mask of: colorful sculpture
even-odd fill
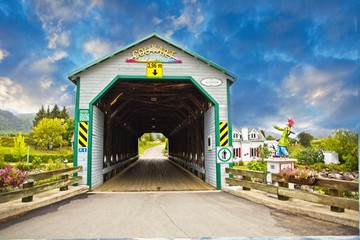
[[[278,126],[274,126],[274,128],[278,130],[283,132],[281,137],[278,143],[278,147],[276,152],[276,156],[280,158],[282,153],[287,158],[289,155],[286,148],[288,146],[289,142],[289,135],[294,132],[291,131],[291,127],[292,128],[294,124],[294,120],[292,119],[288,119],[288,124],[286,127],[282,128]]]

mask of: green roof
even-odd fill
[[[154,33],[137,41],[118,50],[104,56],[71,72],[67,75],[69,80],[74,80],[73,77],[81,72],[86,70],[91,67],[108,59],[109,58],[114,56],[120,53],[125,51],[130,48],[143,42],[153,37],[156,37],[173,46],[183,51],[213,67],[227,75],[236,80],[237,77],[226,69],[219,65],[193,52],[184,48],[177,44],[164,37],[161,36],[156,33]]]

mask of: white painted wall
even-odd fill
[[[215,130],[215,108],[213,107],[206,112],[205,111],[204,120],[204,138],[205,138],[204,142],[207,143],[209,135],[211,138],[212,144],[212,148],[213,149],[209,150],[206,143],[204,147],[205,159],[205,182],[206,182],[215,187],[216,187],[216,151]]]
[[[103,184],[103,175],[102,171],[103,167],[103,156],[104,134],[104,113],[99,109],[95,106],[93,108],[93,122],[92,145],[92,155],[91,159],[92,163],[92,188],[95,188],[100,185]]]
[[[334,151],[323,151],[324,157],[324,162],[327,164],[339,164],[340,162],[339,163],[339,158],[338,153],[337,153]]]

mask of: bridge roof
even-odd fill
[[[74,81],[75,75],[79,74],[79,73],[84,71],[99,63],[100,63],[116,55],[127,50],[132,47],[141,43],[153,37],[154,37],[158,38],[167,43],[187,53],[197,59],[204,62],[225,74],[229,76],[231,81],[233,82],[237,79],[236,75],[232,73],[223,67],[197,54],[191,51],[186,49],[181,46],[162,36],[156,33],[154,33],[141,39],[131,44],[126,46],[106,55],[87,64],[73,71],[68,74],[68,79],[72,81]]]

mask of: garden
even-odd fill
[[[297,188],[310,192],[315,192],[330,195],[329,189],[321,187],[311,186],[317,178],[330,179],[359,182],[358,165],[358,134],[348,130],[335,130],[332,135],[327,138],[320,139],[316,139],[307,133],[302,133],[298,135],[297,139],[291,139],[288,149],[291,158],[298,159],[295,163],[295,169],[285,169],[281,172],[281,176],[288,182],[294,182],[297,180]],[[248,170],[266,172],[267,170],[265,158],[269,158],[271,154],[267,146],[258,149],[261,160],[255,160],[245,163],[241,161],[235,164],[234,168]],[[334,151],[339,155],[339,164],[325,164],[323,150]],[[343,195],[350,198],[359,199],[359,192],[344,192]]]

